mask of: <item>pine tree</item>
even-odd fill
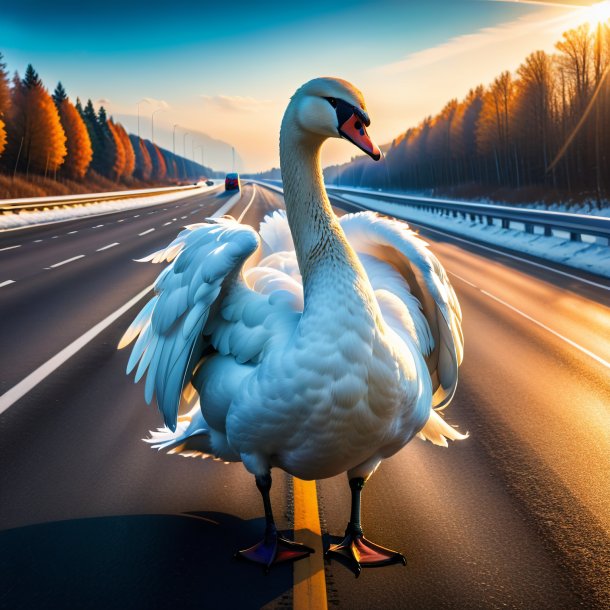
[[[62,170],[67,176],[73,179],[83,179],[92,160],[93,153],[91,142],[85,123],[79,111],[70,101],[62,85],[59,83],[53,95],[67,139],[67,155]]]
[[[90,98],[82,111],[82,117],[87,129],[91,144],[93,153],[90,169],[100,174],[105,174],[107,165],[105,158],[104,134],[100,126],[97,115]]]
[[[64,100],[68,99],[67,94],[61,82],[59,82],[52,96],[55,103],[58,108]]]

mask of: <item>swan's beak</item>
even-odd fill
[[[363,119],[357,115],[360,114],[356,111],[339,126],[338,130],[341,136],[350,141],[364,152],[377,161],[381,158],[381,152],[377,145],[371,140],[367,133]]]

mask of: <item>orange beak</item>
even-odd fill
[[[338,129],[340,135],[350,141],[376,161],[381,158],[381,152],[377,145],[370,138],[367,133],[364,122],[354,112],[349,118],[340,125]]]

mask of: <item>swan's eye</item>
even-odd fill
[[[337,101],[336,99],[332,97],[328,97],[327,100],[331,105],[334,108],[338,107],[337,106]]]

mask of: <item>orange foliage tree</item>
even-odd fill
[[[126,156],[123,142],[118,132],[117,127],[111,117],[106,123],[109,133],[113,141],[113,150],[114,154],[112,158],[113,163],[112,168],[112,177],[117,181],[121,179],[125,171],[126,163]]]
[[[135,166],[135,153],[132,144],[126,131],[120,123],[116,123],[114,126],[115,131],[122,144],[125,158],[124,161],[124,165],[122,174],[122,178],[127,179],[131,178],[134,172]]]
[[[53,96],[54,100],[59,112],[62,125],[66,135],[67,156],[61,170],[72,179],[83,179],[92,160],[93,152],[91,142],[86,126],[78,111],[68,98],[62,84],[59,82]]]
[[[55,172],[62,164],[67,152],[65,143],[66,138],[57,109],[50,95],[32,66],[28,65],[24,80],[13,88],[12,110],[10,119],[10,131],[14,138],[14,143],[21,151],[18,155],[21,168],[27,171],[33,171],[42,173]]]
[[[6,147],[6,116],[10,107],[10,92],[8,74],[6,70],[6,64],[2,61],[3,57],[0,52],[0,156]]]

